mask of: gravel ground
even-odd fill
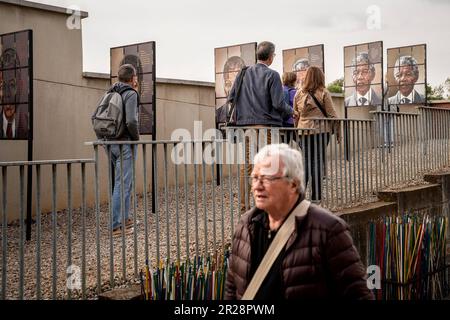
[[[43,214],[41,219],[40,276],[41,299],[68,299],[68,293],[66,287],[69,245],[71,245],[71,264],[79,268],[80,278],[85,279],[86,299],[96,299],[97,273],[101,269],[100,282],[102,291],[111,289],[110,278],[113,277],[116,286],[139,282],[134,275],[145,265],[146,255],[145,217],[147,217],[147,245],[149,261],[154,265],[158,256],[165,259],[169,254],[172,261],[179,255],[181,260],[194,256],[198,247],[198,253],[221,248],[230,242],[232,231],[232,225],[237,223],[239,216],[236,206],[238,202],[237,191],[237,182],[233,180],[231,200],[228,177],[222,186],[214,186],[215,200],[215,210],[213,210],[213,185],[205,182],[206,202],[203,203],[203,187],[201,181],[196,194],[192,185],[188,187],[186,200],[184,188],[169,188],[167,198],[163,189],[158,196],[158,214],[149,213],[145,215],[142,195],[137,197],[137,209],[135,215],[138,223],[133,235],[127,235],[124,240],[120,237],[110,240],[108,229],[109,213],[108,205],[101,205],[98,228],[100,235],[97,243],[97,229],[95,209],[88,208],[84,217],[80,208],[72,210],[71,240],[69,241],[69,214],[67,210],[58,211],[54,233],[51,214]],[[370,202],[376,201],[374,187],[385,185],[393,189],[414,185],[425,184],[422,178],[423,174],[430,171],[424,166],[439,160],[437,157],[416,163],[414,152],[405,153],[402,148],[397,148],[394,152],[380,151],[361,154],[348,161],[328,161],[322,205],[334,211]],[[20,258],[18,242],[20,229],[17,222],[7,226],[7,256],[0,252],[0,259],[7,259],[6,299],[19,299],[20,276],[19,275]],[[23,295],[25,299],[36,299],[37,284],[36,271],[37,252],[36,223],[32,230],[32,240],[26,243],[23,249],[24,272]],[[71,290],[71,297],[75,299],[81,298],[81,290]],[[416,167],[420,170],[420,174],[405,174]],[[365,167],[364,184],[363,177],[357,176],[361,169]],[[151,210],[151,194],[148,194],[148,209]],[[387,177],[386,181],[376,181],[379,176]],[[97,250],[99,250],[100,269],[97,265]],[[55,244],[56,259],[53,258],[53,239]],[[230,206],[232,202],[234,207],[232,216]],[[178,221],[176,200],[178,196]],[[208,213],[205,218],[204,204]],[[0,228],[0,239],[4,236]],[[197,198],[197,211],[194,205]],[[450,168],[442,166],[444,171]],[[56,279],[52,276],[56,271]],[[57,234],[54,240],[52,234]],[[406,157],[403,153],[411,155]]]

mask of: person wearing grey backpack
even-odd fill
[[[103,97],[98,107],[92,117],[93,126],[98,139],[110,141],[135,141],[139,140],[139,96],[136,90],[137,86],[137,73],[135,68],[130,64],[123,64],[118,71],[118,81],[108,91]],[[111,145],[107,151],[114,173],[114,183],[112,199],[112,232],[114,236],[118,236],[122,234],[124,224],[126,235],[133,232],[133,224],[132,220],[129,216],[133,159],[136,160],[136,153],[137,147],[133,149],[131,145]],[[123,204],[121,200],[122,194],[121,186],[123,177]],[[123,167],[123,176],[120,168]],[[131,155],[134,149],[134,157]]]

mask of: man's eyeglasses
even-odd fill
[[[251,175],[250,177],[252,185],[253,184],[257,184],[260,180],[263,184],[264,185],[268,185],[277,180],[282,179],[287,177],[285,176],[275,176],[265,175],[257,176]]]

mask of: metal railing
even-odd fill
[[[2,256],[1,299],[12,298],[8,294],[8,289],[15,289],[19,299],[34,297],[38,299],[42,299],[42,271],[43,267],[47,278],[51,272],[51,284],[47,285],[48,296],[55,300],[57,296],[58,279],[67,279],[61,275],[62,260],[62,256],[58,254],[57,246],[61,244],[62,239],[57,239],[62,230],[57,227],[59,219],[56,204],[57,194],[57,167],[66,166],[67,190],[67,215],[65,219],[67,255],[67,266],[71,266],[73,254],[72,249],[72,228],[73,224],[72,215],[72,197],[73,193],[72,184],[72,170],[75,165],[79,165],[81,173],[82,204],[81,211],[81,224],[78,230],[82,233],[81,246],[81,278],[82,291],[85,291],[86,267],[85,261],[86,247],[85,235],[86,229],[85,219],[86,213],[86,166],[94,163],[94,159],[79,159],[73,160],[34,161],[20,162],[0,162],[2,177],[2,230],[1,234],[2,244],[1,256]],[[25,242],[25,214],[24,210],[25,196],[25,182],[24,171],[26,166],[31,166],[35,173],[35,201],[36,209],[33,244]],[[19,214],[18,227],[13,230],[8,230],[7,218],[8,204],[8,174],[18,167],[19,173]],[[51,166],[51,193],[52,205],[51,218],[47,219],[49,232],[42,233],[42,212],[41,208],[42,188],[42,169]],[[25,275],[33,279],[32,283],[25,282]],[[7,274],[15,275],[10,281]],[[25,296],[25,288],[27,284],[29,290]],[[30,277],[33,273],[36,277]],[[16,288],[11,287],[17,284]],[[71,293],[68,291],[69,298]],[[13,268],[17,266],[18,270]]]
[[[138,281],[140,268],[147,262],[153,266],[164,260],[180,262],[193,256],[224,249],[231,240],[234,228],[242,213],[241,202],[248,208],[253,205],[248,181],[252,155],[267,143],[286,142],[302,151],[307,171],[306,197],[320,197],[321,206],[334,210],[374,200],[377,191],[421,181],[424,173],[450,167],[450,110],[431,108],[419,108],[417,113],[374,112],[374,120],[336,119],[313,119],[315,129],[273,128],[228,128],[224,135],[217,133],[208,140],[193,141],[189,139],[173,141],[93,142],[94,159],[0,163],[1,171],[1,241],[1,299],[57,299],[88,298],[125,282]],[[117,237],[112,231],[113,212],[112,208],[113,172],[111,157],[111,145],[118,145],[120,150],[130,144],[132,151],[130,215],[134,232],[128,235],[124,228]],[[32,241],[26,242],[24,236],[25,166],[32,166],[35,171],[35,219]],[[52,208],[50,216],[43,214],[41,207],[42,191],[42,167],[50,167]],[[8,226],[8,215],[14,215],[7,201],[14,192],[9,173],[15,169],[19,177],[18,198],[19,207],[18,223]],[[73,168],[79,165],[81,173],[81,208],[73,208],[74,187]],[[57,170],[66,165],[65,187],[57,183]],[[67,192],[66,205],[56,202],[60,192]],[[86,205],[87,195],[92,196],[89,189],[94,193],[95,200],[92,208]],[[120,174],[121,191],[125,186],[124,176]],[[121,192],[121,208],[125,205],[124,192]],[[58,211],[57,206],[66,208]]]

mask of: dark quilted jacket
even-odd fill
[[[281,268],[284,295],[284,299],[314,299],[333,298],[356,299],[374,299],[366,284],[366,271],[354,246],[348,227],[344,221],[326,210],[312,204],[304,217],[297,217],[295,230],[287,242]],[[266,213],[254,207],[242,217],[235,231],[225,289],[225,299],[241,299],[250,281],[249,276],[251,258],[251,240],[253,236],[254,220],[257,215]]]

